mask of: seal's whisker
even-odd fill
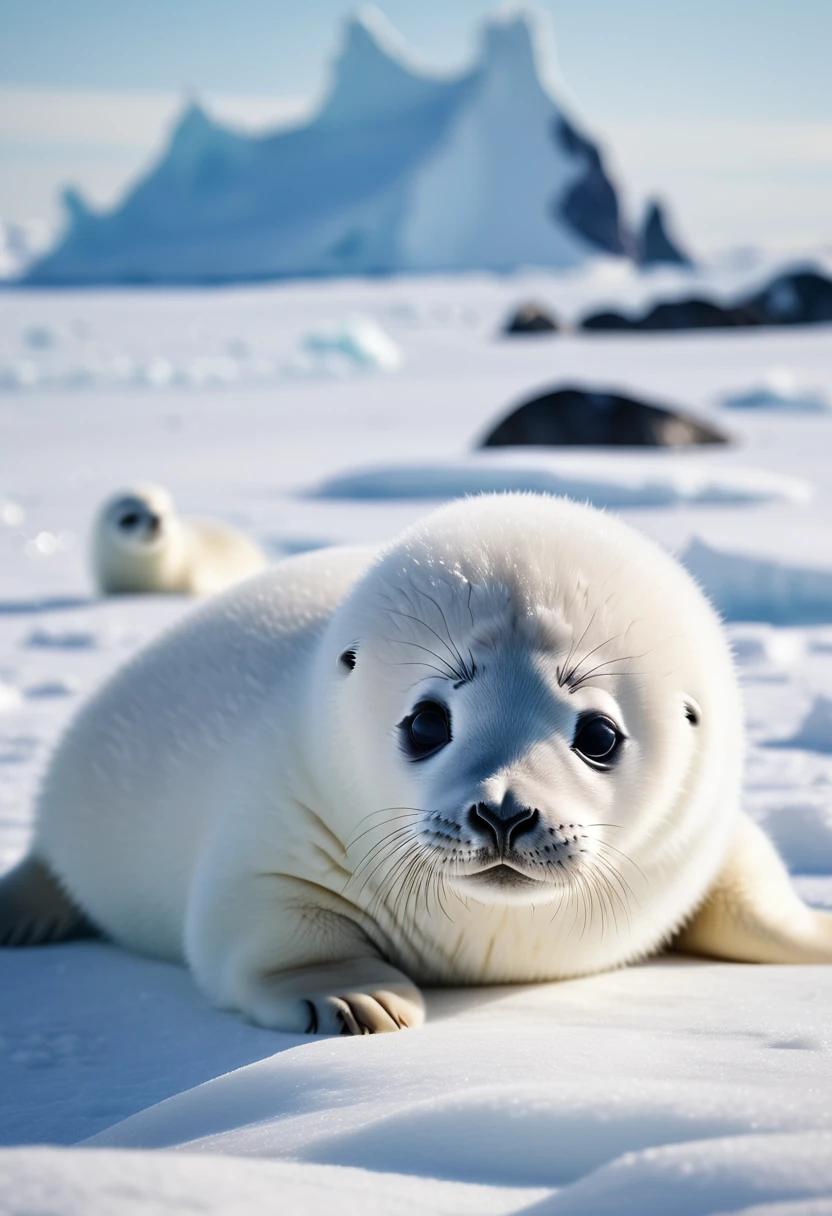
[[[372,825],[350,839],[347,844],[347,849],[353,847],[360,839],[373,832],[382,830],[385,826],[404,820],[408,820],[412,822],[417,816],[410,812],[405,812],[393,816],[389,819],[385,820],[383,825]]]
[[[608,841],[602,840],[597,840],[592,843],[600,847],[603,847],[617,854],[632,866],[646,882],[648,881],[645,873],[631,857],[625,852],[615,846]]]
[[[577,652],[591,628],[597,614],[596,608],[591,615],[590,619],[577,642],[573,640],[563,666],[558,668],[556,672],[558,686],[562,686],[567,683],[573,669],[570,666],[573,654]]]
[[[604,668],[618,663],[627,662],[646,657],[647,651],[641,654],[621,656],[604,661],[579,676],[575,676],[576,669],[572,672],[566,682],[569,688],[570,693],[574,693],[593,676],[598,678]],[[607,672],[604,676],[609,677],[619,673]],[[629,671],[625,674],[631,675],[643,673]]]
[[[398,910],[404,888],[414,868],[421,864],[422,860],[421,847],[414,841],[405,847],[404,851],[391,868],[390,872],[380,887],[375,898],[379,906],[388,906],[388,902],[398,882],[398,893],[394,901],[392,912],[394,920],[398,921]]]
[[[450,651],[455,654],[463,672],[467,672],[465,661],[456,644],[453,638],[447,619],[439,601],[430,595],[418,586],[414,586],[414,590],[435,605],[442,619],[448,639]]]
[[[396,811],[401,811],[412,812],[415,814],[431,814],[426,808],[406,806],[389,806],[378,808],[369,812],[359,820],[357,826],[360,827],[369,817]]]
[[[451,656],[452,661],[444,660],[450,668],[456,670],[456,679],[468,679],[467,674],[464,670],[460,670],[456,667],[458,660],[453,651],[447,644],[438,632],[430,626],[421,618],[412,614],[406,613],[399,609],[389,609],[395,614],[419,624],[435,637]]]
[[[355,871],[347,885],[347,889],[363,870],[375,860],[380,851],[383,855],[375,866],[364,878],[362,884],[357,891],[357,895],[361,895],[367,884],[372,878],[379,868],[395,855],[396,851],[406,843],[410,835],[409,828],[404,827],[397,831],[403,835],[397,839],[386,838],[379,846],[375,846],[368,854],[361,866]]]
[[[620,873],[617,867],[612,864],[609,860],[597,854],[592,860],[593,864],[602,865],[610,876],[610,880],[615,882],[620,892],[620,897],[622,901],[622,907],[626,909],[630,897],[638,904],[632,889]]]
[[[448,669],[446,678],[457,679],[459,674],[458,670],[443,657],[430,648],[418,643],[412,642],[406,639],[383,637],[382,640],[394,646],[401,645],[421,650],[435,658],[438,662],[443,664]],[[428,666],[432,666],[424,661],[421,665]],[[403,662],[397,665],[412,665]]]

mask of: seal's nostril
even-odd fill
[[[540,816],[538,809],[524,808],[524,812],[519,812],[510,823],[509,828],[509,843],[514,843],[518,837],[534,830],[537,826],[539,822]]]
[[[539,812],[536,808],[524,807],[518,805],[511,795],[507,795],[500,806],[496,808],[484,802],[479,803],[469,809],[468,818],[472,827],[481,834],[491,833],[498,849],[502,852],[512,845],[517,837],[533,830],[538,825],[540,817]]]

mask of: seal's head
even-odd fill
[[[103,504],[96,519],[93,532],[93,567],[101,591],[149,591],[180,558],[181,544],[181,528],[170,494],[162,487],[145,484],[114,495]]]
[[[652,873],[671,881],[675,866],[704,872],[719,864],[729,826],[719,795],[738,781],[741,745],[737,691],[728,647],[715,615],[696,585],[674,560],[619,520],[565,500],[527,494],[470,499],[442,508],[399,540],[370,570],[333,622],[327,660],[337,671],[334,701],[341,796],[352,817],[354,883],[379,899],[425,898],[428,891],[486,904],[550,904],[584,892],[611,915],[632,914]]]

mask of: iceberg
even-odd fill
[[[40,285],[232,282],[296,277],[480,270],[503,272],[530,265],[554,268],[579,266],[594,254],[629,255],[633,241],[621,215],[618,193],[598,150],[555,96],[553,62],[539,16],[521,11],[497,15],[486,24],[474,64],[456,75],[436,75],[417,69],[384,18],[372,8],[348,19],[327,95],[313,116],[265,135],[251,136],[225,128],[193,102],[184,111],[160,160],[114,209],[96,213],[74,189],[64,193],[67,228],[55,247],[31,266],[23,282]]]

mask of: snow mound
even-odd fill
[[[753,384],[743,390],[724,395],[721,402],[724,408],[742,410],[772,410],[801,413],[832,413],[832,405],[822,389],[801,385],[793,373],[786,368],[776,368],[768,372],[758,384]]]
[[[804,874],[828,874],[832,869],[832,806],[828,807],[822,804],[798,803],[775,807],[767,812],[762,821],[762,825],[773,840],[792,872]],[[832,716],[828,720],[827,747],[813,750],[832,751]],[[806,744],[790,740],[775,746],[802,747]],[[828,710],[832,708],[832,703],[827,702]]]
[[[566,454],[526,455],[515,452],[475,453],[465,458],[431,463],[382,466],[348,472],[330,478],[312,491],[312,497],[365,500],[410,499],[440,500],[481,493],[523,491],[562,495],[603,507],[622,509],[633,507],[667,507],[685,504],[742,505],[765,502],[805,503],[811,495],[808,485],[799,479],[746,468],[732,468],[673,458],[664,452],[657,461],[619,456]]]
[[[314,355],[326,358],[334,356],[363,369],[390,372],[399,370],[405,361],[401,349],[373,318],[356,315],[345,318],[336,328],[308,333],[303,340],[304,348]]]
[[[539,16],[515,11],[498,14],[484,26],[479,55],[470,68],[455,76],[430,74],[418,69],[379,13],[366,8],[347,22],[327,97],[309,121],[254,137],[224,128],[195,103],[184,112],[161,159],[112,212],[92,211],[75,190],[66,192],[67,231],[56,247],[31,267],[25,281],[38,284],[107,283],[211,283],[271,278],[467,270],[505,271],[528,265],[555,267],[583,265],[593,253],[628,255],[632,241],[621,219],[619,197],[596,147],[556,99],[552,87],[556,74]]]
[[[728,621],[764,621],[776,624],[804,624],[832,621],[832,569],[814,569],[795,566],[761,557],[718,550],[695,536],[680,556],[682,562],[703,587],[719,612]]]
[[[791,747],[826,754],[832,754],[832,700],[822,695],[818,695],[797,731],[790,739],[779,742],[778,746]],[[830,859],[830,869],[832,869],[832,859]]]
[[[688,1144],[627,1155],[577,1185],[526,1209],[523,1216],[597,1216],[601,1213],[629,1216],[671,1212],[676,1216],[706,1216],[753,1211],[763,1212],[818,1213],[818,1207],[798,1205],[794,1201],[820,1199],[832,1202],[832,1133],[816,1133],[803,1135],[738,1137],[705,1144]]]

